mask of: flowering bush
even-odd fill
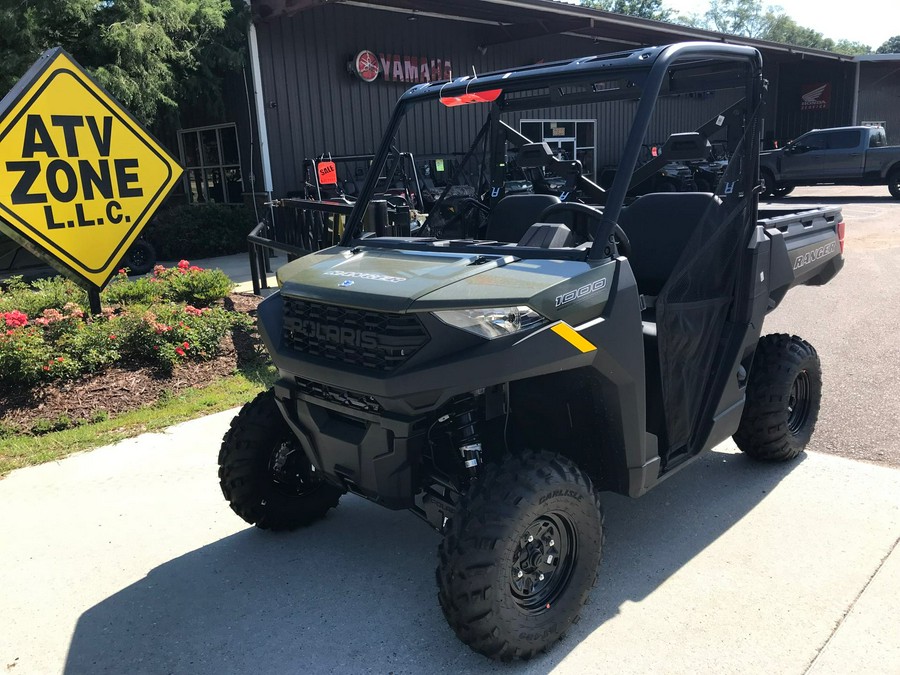
[[[147,365],[170,371],[179,361],[207,359],[217,355],[223,338],[234,328],[250,328],[253,324],[247,316],[207,305],[223,297],[232,287],[231,281],[219,270],[204,270],[184,260],[175,268],[156,267],[152,277],[130,280],[122,270],[103,294],[105,305],[101,315],[90,316],[85,309],[86,297],[79,301],[75,284],[58,278],[28,286],[15,278],[0,295],[0,391],[33,385],[42,381],[73,377],[101,370],[114,364]]]
[[[181,260],[176,267],[168,268],[158,264],[154,269],[151,276],[130,280],[124,269],[119,271],[103,293],[104,301],[119,304],[150,304],[165,300],[190,303],[202,306],[207,306],[223,298],[233,287],[231,280],[220,270],[203,269],[185,260]]]

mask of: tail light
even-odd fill
[[[844,251],[845,227],[845,221],[840,221],[837,226],[837,233],[840,247],[841,255]]]

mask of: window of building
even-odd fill
[[[566,160],[576,159],[581,161],[583,171],[585,176],[593,176],[596,170],[595,159],[595,120],[520,120],[520,132],[533,142],[547,142],[553,152],[558,158]]]
[[[178,139],[181,162],[185,170],[184,178],[186,192],[191,203],[242,203],[243,187],[236,125],[232,124],[220,125],[180,130]]]

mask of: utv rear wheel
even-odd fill
[[[815,349],[799,337],[782,334],[762,336],[757,348],[747,388],[745,407],[739,428],[734,438],[739,448],[753,458],[774,461],[782,461],[796,458],[808,443],[814,430],[820,407],[822,381],[820,363]]]
[[[311,523],[323,517],[327,511],[337,505],[341,493],[340,489],[319,479],[306,456],[276,405],[273,392],[269,390],[260,394],[252,401],[243,407],[223,439],[219,455],[219,476],[221,489],[232,510],[247,522],[262,529],[277,530],[292,530]]]
[[[474,650],[497,660],[527,659],[556,642],[576,620],[596,579],[603,538],[603,515],[589,476],[568,459],[551,453],[529,451],[491,467],[487,465],[451,521],[439,551],[437,574],[440,603],[446,618],[458,637]]]

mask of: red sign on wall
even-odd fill
[[[452,73],[451,62],[447,59],[422,56],[408,56],[385,53],[376,54],[368,50],[363,50],[348,65],[348,69],[366,82],[372,82],[378,79],[390,82],[400,82],[410,84],[431,82],[452,79]]]
[[[817,83],[815,84],[806,84],[801,87],[800,102],[800,108],[802,111],[823,110],[829,109],[831,96],[831,83]]]

